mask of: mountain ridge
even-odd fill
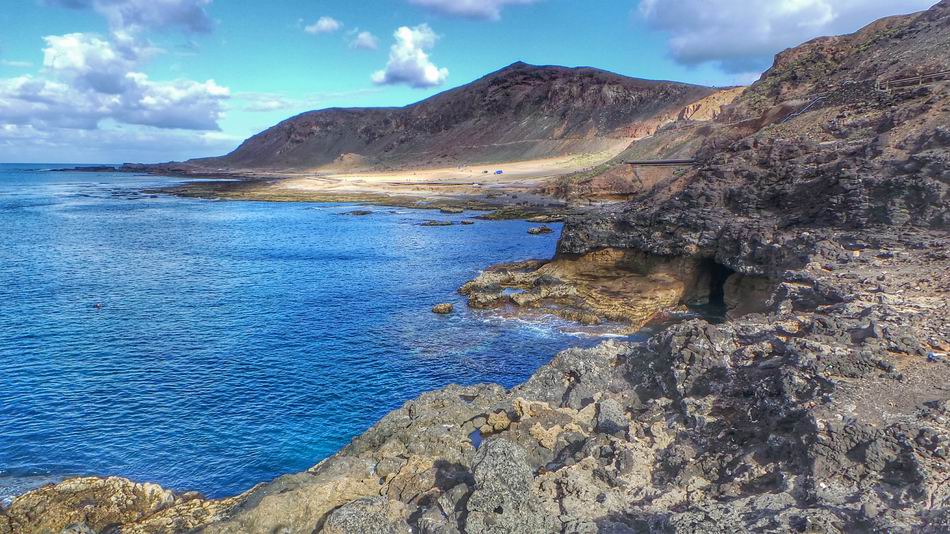
[[[373,108],[337,107],[303,112],[251,137],[226,156],[190,160],[187,164],[232,169],[307,169],[330,167],[396,168],[405,166],[434,167],[521,160],[577,153],[612,151],[638,137],[650,134],[687,106],[716,92],[713,88],[677,82],[633,78],[590,67],[538,66],[517,62],[463,85],[406,106]]]

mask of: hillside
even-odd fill
[[[679,83],[634,79],[591,68],[570,68],[516,63],[473,82],[402,108],[336,108],[309,112],[293,117],[245,141],[239,148],[224,157],[195,160],[188,163],[214,168],[307,170],[327,166],[346,168],[451,167],[464,164],[515,161],[601,151],[617,152],[635,138],[650,134],[663,122],[677,117],[685,107],[713,93],[714,89]]]
[[[920,140],[909,139],[921,130],[938,126],[945,116],[944,90],[927,83],[919,90],[932,93],[929,99],[912,98],[914,87],[901,87],[888,91],[889,84],[924,74],[942,73],[945,80],[950,69],[950,24],[943,1],[927,11],[914,15],[889,17],[874,22],[852,34],[818,38],[777,54],[773,65],[754,83],[745,89],[710,122],[678,122],[665,125],[649,138],[636,140],[594,176],[583,174],[566,178],[547,189],[567,198],[621,196],[632,200],[679,191],[690,178],[700,175],[681,169],[631,168],[620,163],[625,160],[674,159],[694,158],[710,164],[718,160],[733,168],[738,162],[723,151],[734,151],[760,158],[764,149],[758,145],[776,140],[785,145],[792,139],[815,145],[830,158],[850,142],[862,148],[870,138],[875,140],[874,150],[885,150],[884,159],[906,158]],[[741,138],[757,146],[736,150],[734,143]],[[769,162],[778,166],[787,163],[781,158]]]

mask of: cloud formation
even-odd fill
[[[92,130],[99,128],[104,121],[123,124],[148,126],[163,129],[218,130],[224,102],[229,96],[229,90],[210,80],[203,82],[188,80],[157,82],[137,70],[149,51],[114,43],[94,34],[73,33],[45,38],[44,67],[41,73],[0,80],[0,123],[42,130],[57,128]]]
[[[416,88],[429,88],[444,84],[449,74],[448,69],[437,67],[430,59],[428,53],[434,46],[439,37],[426,23],[411,28],[405,26],[398,28],[394,34],[396,41],[391,47],[388,62],[384,69],[375,72],[372,76],[372,81],[378,85],[388,85],[403,84]]]
[[[109,21],[110,29],[114,32],[136,33],[143,30],[154,29],[180,29],[187,32],[204,33],[211,31],[214,25],[213,21],[207,12],[207,8],[213,0],[44,0],[45,4],[75,9],[91,9],[102,15]]]
[[[369,31],[359,31],[350,43],[350,47],[365,50],[377,50],[379,46],[379,39]]]
[[[526,5],[535,3],[540,0],[409,0],[411,4],[422,6],[447,15],[476,19],[491,20],[500,20],[503,7],[511,5]]]
[[[926,9],[934,0],[761,0],[752,5],[746,0],[640,0],[639,13],[651,28],[669,33],[668,45],[672,58],[683,65],[714,63],[727,73],[761,72],[770,65],[774,54],[818,36],[850,33],[881,17]]]
[[[316,22],[305,27],[304,31],[308,33],[316,35],[332,33],[340,29],[343,25],[341,22],[331,17],[324,16],[319,18]]]
[[[242,139],[217,132],[196,133],[182,130],[155,129],[117,125],[113,127],[91,130],[60,128],[38,128],[32,125],[6,124],[0,122],[0,161],[62,163],[106,163],[167,161],[171,159],[180,160],[217,153],[224,153],[233,149]]]

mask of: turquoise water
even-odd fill
[[[119,174],[37,172],[38,166],[0,165],[0,366],[0,498],[36,483],[73,475],[118,475],[215,496],[232,495],[281,474],[306,469],[340,448],[386,413],[422,392],[453,383],[497,382],[509,387],[524,380],[561,348],[596,343],[596,339],[563,334],[556,323],[507,321],[467,310],[455,289],[489,263],[553,255],[559,231],[547,236],[528,236],[529,222],[511,221],[437,227],[418,226],[426,218],[457,220],[473,215],[445,215],[427,211],[370,207],[372,216],[344,215],[359,206],[299,203],[218,202],[141,193],[145,189],[175,180]],[[454,316],[431,314],[432,304],[448,301],[457,304]]]

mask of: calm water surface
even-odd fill
[[[558,235],[528,236],[526,222],[479,222],[473,226],[423,227],[417,223],[430,218],[459,220],[462,216],[374,207],[370,217],[342,215],[356,206],[298,203],[220,202],[144,194],[141,190],[175,180],[122,174],[36,172],[37,167],[0,164],[0,498],[45,480],[80,474],[113,474],[218,496],[235,494],[280,474],[303,470],[339,449],[389,411],[422,392],[453,383],[496,382],[508,386],[520,383],[561,348],[596,343],[597,339],[562,334],[555,324],[503,321],[467,310],[455,289],[489,263],[552,255]],[[456,302],[458,313],[445,317],[430,313],[433,303]]]

